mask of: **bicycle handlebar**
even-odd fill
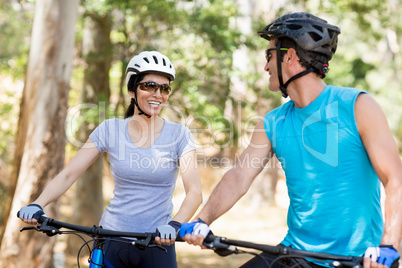
[[[216,236],[211,233],[204,239],[203,245],[208,248],[214,250],[214,252],[221,256],[226,256],[232,254],[237,254],[241,252],[237,247],[259,250],[260,251],[278,256],[285,256],[325,261],[331,266],[337,267],[342,266],[357,268],[362,268],[363,257],[337,255],[296,249],[282,245],[273,246],[249,242],[245,241],[228,239],[225,237]],[[135,238],[139,240],[133,241],[133,244],[139,247],[159,247],[164,250],[164,248],[153,243],[157,233],[145,232],[147,233],[124,232],[104,229],[96,226],[91,227],[72,224],[55,220],[42,215],[37,218],[39,224],[36,228],[35,226],[21,228],[20,231],[31,230],[42,232],[50,236],[64,233],[59,229],[64,228],[96,237],[126,237]],[[175,241],[183,241],[179,237]]]
[[[27,230],[35,230],[39,232],[43,232],[49,236],[53,236],[57,234],[63,234],[63,232],[59,229],[64,228],[74,231],[86,234],[86,235],[96,237],[121,237],[136,238],[137,240],[133,241],[132,244],[138,247],[156,247],[160,248],[165,251],[166,250],[153,242],[156,236],[156,232],[135,233],[137,232],[124,232],[104,229],[101,227],[94,226],[92,227],[77,225],[72,224],[55,220],[51,218],[44,216],[40,216],[37,220],[40,225],[36,226],[24,227],[20,229],[21,232]]]
[[[236,247],[241,247],[245,248],[254,249],[278,256],[289,256],[301,258],[306,258],[314,260],[319,260],[329,262],[329,265],[337,267],[338,266],[344,266],[357,268],[358,267],[362,267],[363,257],[349,256],[330,254],[318,252],[313,252],[304,250],[300,250],[284,246],[285,245],[272,246],[244,241],[238,240],[233,240],[209,234],[204,240],[203,245],[211,249],[216,253],[221,256],[226,256],[232,254],[236,254],[240,251]]]
[[[153,239],[155,237],[155,233],[144,233],[128,232],[124,232],[104,229],[101,227],[94,226],[92,227],[76,225],[63,222],[52,219],[47,217],[41,216],[38,222],[43,225],[50,226],[57,228],[57,229],[64,228],[85,233],[91,235],[107,237],[131,237],[140,239],[149,237],[150,235]]]

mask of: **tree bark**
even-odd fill
[[[64,164],[64,149],[66,140],[64,129],[64,123],[67,111],[68,95],[74,45],[75,29],[79,0],[62,1],[54,0],[41,0],[36,2],[32,34],[32,40],[24,90],[21,105],[18,127],[15,163],[11,188],[15,188],[15,192],[10,195],[11,214],[8,219],[1,245],[0,260],[0,267],[52,267],[52,251],[55,240],[43,234],[28,232],[19,233],[19,230],[23,224],[16,216],[17,211],[22,207],[32,202],[40,193],[47,182],[58,174]],[[44,210],[48,216],[55,216],[57,212],[57,204],[51,204]]]

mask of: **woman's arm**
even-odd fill
[[[194,214],[197,210],[199,206],[202,202],[202,191],[201,187],[200,176],[197,164],[196,153],[197,151],[193,150],[183,155],[180,159],[180,169],[182,177],[184,187],[186,195],[181,206],[176,214],[172,220],[176,221],[181,223],[189,221]]]
[[[89,138],[86,143],[74,156],[68,164],[54,179],[49,182],[40,195],[33,203],[39,205],[43,208],[58,198],[68,190],[71,186],[86,169],[100,156],[100,152],[94,144]],[[36,219],[22,219],[27,223],[36,224]]]

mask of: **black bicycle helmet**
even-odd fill
[[[321,74],[325,74],[329,71],[328,62],[331,59],[337,48],[338,36],[341,32],[339,27],[329,24],[324,20],[309,13],[305,12],[294,12],[282,16],[267,26],[262,30],[257,33],[262,37],[270,41],[273,38],[278,38],[277,47],[277,51],[279,56],[281,42],[279,38],[283,37],[287,37],[295,41],[298,46],[305,51],[319,53],[327,56],[328,61],[322,62],[309,56],[308,54],[298,50],[298,52],[302,58],[308,62],[315,68],[319,70]],[[278,74],[280,85],[280,89],[284,97],[287,97],[286,87],[287,87],[289,83],[302,76],[314,71],[314,69],[310,68],[305,71],[298,74],[291,78],[284,84],[283,83],[280,59],[278,56],[277,60],[278,70]]]
[[[340,29],[336,26],[329,24],[324,20],[309,13],[305,12],[296,12],[287,14],[279,18],[267,26],[261,31],[257,33],[263,38],[270,40],[274,37],[278,38],[281,37],[288,37],[294,40],[298,46],[307,51],[311,51],[323,54],[331,58],[336,51],[338,38],[336,37],[341,33]]]

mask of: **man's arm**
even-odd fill
[[[402,231],[402,163],[399,154],[397,145],[390,130],[384,113],[376,101],[369,94],[360,94],[356,100],[355,111],[356,121],[360,136],[374,168],[384,187],[386,196],[384,209],[385,211],[385,220],[384,233],[381,242],[383,244],[391,244],[398,250]]]
[[[250,144],[247,148],[241,155],[239,160],[234,167],[225,174],[222,179],[215,188],[209,199],[196,218],[199,218],[206,223],[210,224],[215,220],[228,211],[248,190],[256,176],[261,172],[272,156],[272,146],[264,130],[263,121],[259,122],[254,130]],[[188,243],[196,245],[202,245],[203,237],[200,235],[196,236],[192,235],[186,235],[185,239]]]

